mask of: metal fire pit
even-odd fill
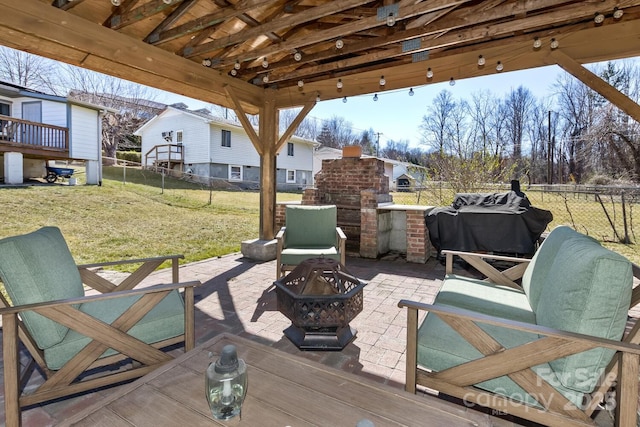
[[[325,258],[316,258],[303,261],[286,276],[274,282],[276,289],[278,310],[291,320],[292,325],[283,332],[300,350],[341,350],[354,339],[357,331],[348,324],[363,310],[363,289],[366,284],[352,275],[337,261]]]

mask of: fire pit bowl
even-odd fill
[[[354,339],[357,331],[348,324],[363,310],[363,289],[366,284],[349,273],[338,261],[326,258],[316,258],[303,261],[286,276],[274,282],[276,289],[278,310],[291,320],[292,325],[283,332],[300,350],[341,350]]]

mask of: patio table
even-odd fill
[[[378,383],[358,375],[348,373],[236,336],[221,334],[138,380],[122,387],[100,402],[65,421],[63,425],[86,426],[155,426],[175,425],[194,426],[230,425],[248,426],[355,426],[360,420],[368,419],[376,426],[406,426],[445,425],[449,427],[490,425],[488,419],[463,407],[453,405],[430,396],[417,396],[396,388]],[[236,345],[239,357],[244,359],[248,367],[249,385],[241,416],[225,421],[214,420],[205,399],[204,374],[210,360],[210,351],[216,357],[226,343]]]

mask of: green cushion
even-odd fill
[[[82,281],[75,263],[67,245],[59,229],[55,227],[45,227],[31,233],[7,238],[0,240],[0,275],[13,305],[20,305],[80,297],[84,295]],[[60,342],[67,335],[68,328],[34,312],[23,312],[21,316],[27,329],[41,349],[45,349]]]
[[[523,288],[529,299],[529,302],[533,310],[536,311],[540,297],[549,283],[546,278],[553,262],[559,254],[561,245],[568,240],[574,238],[591,239],[566,226],[558,226],[549,234],[533,257],[523,275],[522,282]]]
[[[535,315],[530,306],[526,295],[521,291],[508,287],[495,285],[479,280],[448,274],[434,302],[438,305],[446,305],[471,310],[475,312],[511,320],[535,324]],[[418,330],[418,363],[437,372],[463,363],[481,358],[482,354],[461,337],[458,333],[434,314],[429,313]],[[477,384],[477,387],[535,406],[540,406],[538,402],[508,377],[504,376]],[[507,349],[538,339],[538,335],[495,326],[480,324],[481,328],[499,342]],[[545,363],[533,368],[540,376],[552,384],[565,396],[578,405],[582,399],[582,394],[562,387],[550,365]]]
[[[154,343],[184,334],[184,305],[181,295],[176,291],[172,291],[133,327],[129,330],[129,334],[147,343]],[[46,364],[50,369],[55,370],[59,369],[89,343],[90,339],[71,329],[61,342],[44,350]],[[107,323],[111,323],[141,297],[135,296],[84,303],[79,307],[81,311]],[[110,348],[101,357],[107,356],[116,353]]]
[[[509,287],[492,284],[476,279],[453,275],[446,276],[436,298],[436,302],[485,314],[529,323],[535,323],[535,315],[530,306],[526,295],[521,291]]]
[[[335,247],[322,247],[324,248],[290,249],[284,249],[281,253],[281,263],[285,265],[297,265],[303,261],[312,258],[321,258],[321,257],[333,259],[340,262],[340,255]]]
[[[575,237],[565,240],[560,246],[557,257],[550,261],[544,289],[540,296],[536,314],[537,324],[548,327],[615,340],[620,340],[624,333],[631,296],[633,280],[631,263],[622,256],[603,247],[597,241],[575,232]],[[591,392],[595,386],[599,375],[612,358],[614,351],[599,348],[560,359],[550,363],[564,386],[578,391]]]
[[[286,230],[284,244],[284,248],[326,248],[335,247],[337,243],[336,226],[337,228],[337,209],[335,205],[317,206],[302,205],[300,206],[287,206],[285,221]]]

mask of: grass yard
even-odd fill
[[[159,179],[156,175],[131,169],[127,170],[127,181],[123,185],[121,168],[105,168],[102,186],[39,186],[0,189],[0,204],[3,208],[3,225],[0,230],[0,237],[29,232],[48,225],[60,227],[78,264],[179,253],[185,255],[183,262],[191,262],[239,251],[241,241],[259,237],[259,194],[255,192],[231,191],[207,191],[200,186],[178,180],[166,178],[164,192],[158,184]],[[300,200],[301,196],[296,194],[278,194],[278,200]]]
[[[0,189],[0,203],[3,208],[3,225],[0,229],[0,238],[32,231],[47,225],[58,226],[63,231],[77,263],[89,263],[121,259],[173,254],[185,254],[184,262],[191,262],[239,251],[241,241],[257,238],[259,233],[259,193],[255,191],[211,190],[205,186],[167,177],[164,181],[164,190],[160,175],[140,170],[104,167],[102,186],[84,186],[49,185]],[[635,244],[625,245],[616,242],[601,205],[590,199],[567,199],[555,195],[527,193],[534,206],[552,211],[554,219],[549,228],[562,224],[574,225],[580,231],[602,240],[604,245],[623,254],[640,265],[640,236],[631,236]],[[301,200],[301,194],[289,193],[277,193],[277,201]],[[411,204],[407,193],[393,193],[395,203]],[[616,226],[620,233],[620,212],[607,205],[610,215],[616,220]],[[420,204],[438,204],[424,196]],[[637,206],[633,213],[636,217],[640,211]]]

